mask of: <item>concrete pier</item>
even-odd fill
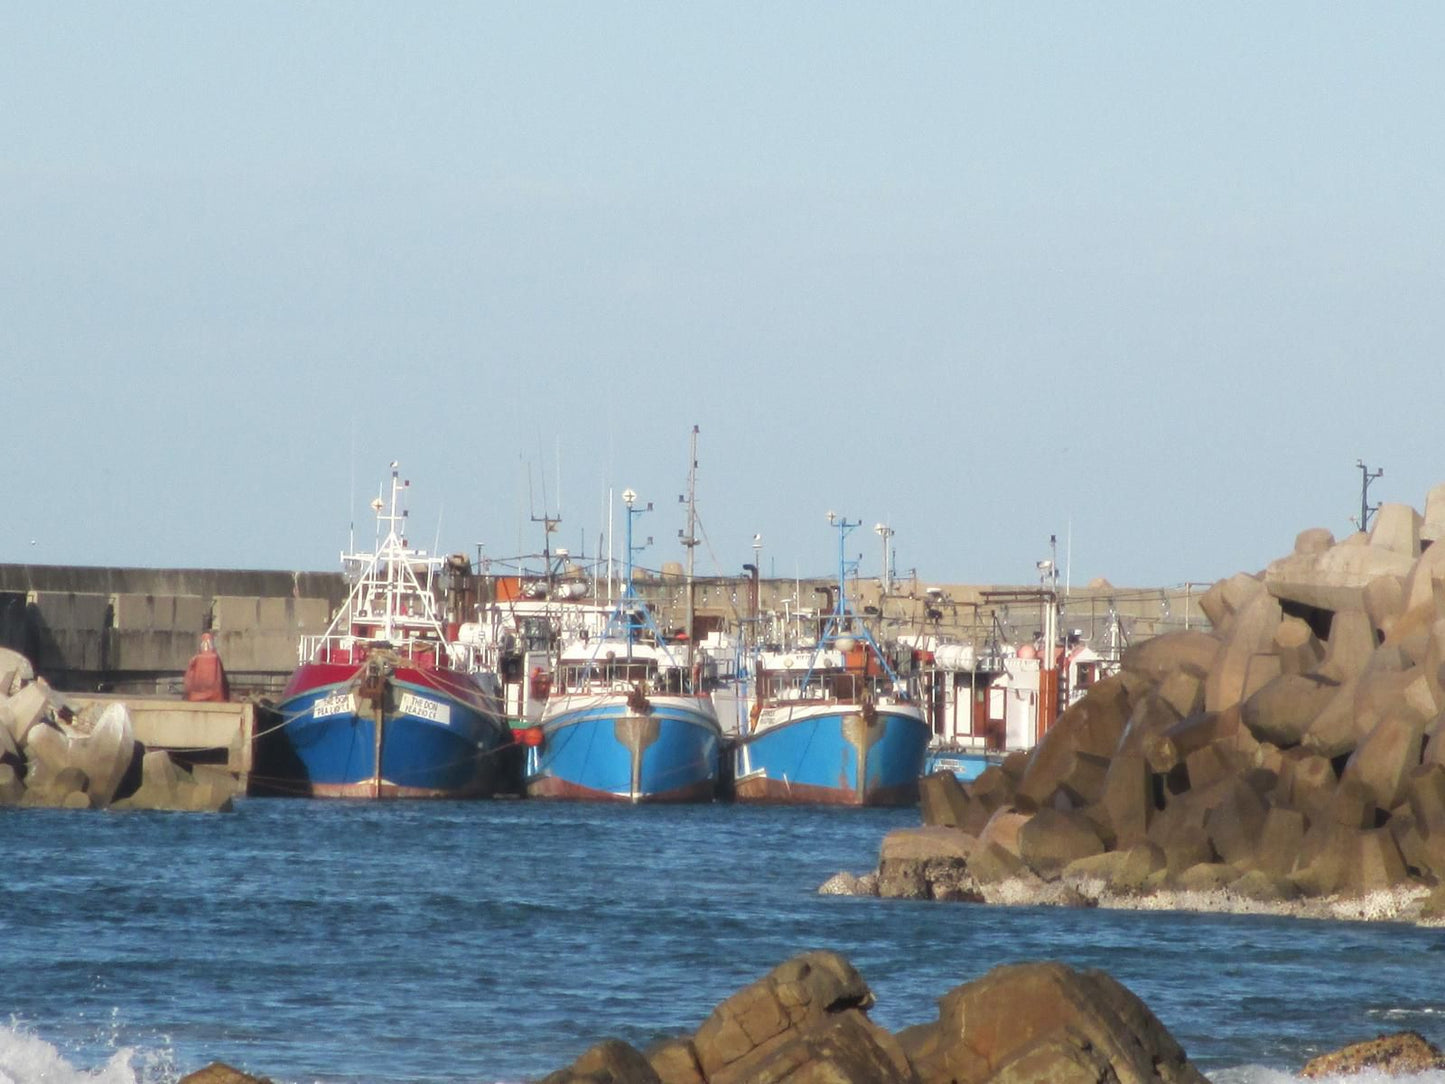
[[[168,698],[133,695],[82,695],[68,694],[65,699],[83,713],[93,705],[97,713],[110,703],[123,702],[129,714],[135,739],[148,749],[166,751],[177,762],[188,767],[200,764],[221,767],[236,776],[243,789],[248,785],[253,766],[253,742],[258,729],[258,719],[267,714],[252,701],[192,702]]]

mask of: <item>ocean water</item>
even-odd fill
[[[1445,1046],[1445,931],[1404,926],[1175,913],[1009,908],[819,896],[815,889],[837,870],[871,870],[885,832],[918,823],[918,812],[721,806],[657,808],[517,801],[371,804],[246,798],[231,815],[0,810],[0,1084],[166,1084],[216,1058],[283,1082],[514,1082],[545,1076],[605,1036],[639,1044],[696,1028],[717,1002],[799,951],[826,947],[846,954],[876,991],[875,1019],[890,1030],[935,1018],[937,997],[1000,963],[1052,959],[1107,970],[1141,996],[1217,1084],[1280,1082],[1317,1052],[1408,1027]]]

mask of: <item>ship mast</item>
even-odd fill
[[[687,501],[688,511],[688,523],[686,534],[681,540],[687,551],[686,578],[686,620],[685,627],[687,639],[686,664],[689,681],[694,669],[695,582],[694,573],[695,548],[698,543],[696,536],[695,488],[696,484],[698,426],[694,425],[691,430]]]

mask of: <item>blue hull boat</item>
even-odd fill
[[[489,796],[507,785],[502,776],[512,735],[493,704],[478,690],[446,688],[466,681],[463,675],[426,674],[397,670],[381,697],[371,698],[353,666],[341,681],[325,681],[337,667],[316,663],[298,670],[292,693],[278,705],[284,724],[279,755],[289,763],[279,775],[278,789],[318,797],[423,797],[464,798]],[[307,684],[307,678],[320,679],[320,684]],[[376,705],[381,704],[379,732]]]
[[[875,806],[903,806],[915,804],[930,733],[920,711],[913,704],[881,704],[872,708],[821,704],[775,707],[760,714],[754,729],[740,740],[735,753],[734,794],[738,801]]]
[[[529,797],[607,800],[646,803],[710,801],[714,798],[718,773],[721,729],[706,699],[688,696],[656,696],[641,699],[635,694],[621,693],[607,696],[567,695],[550,704],[542,719],[540,745],[528,749],[526,788]]]
[[[924,774],[950,772],[961,782],[973,782],[989,767],[1002,764],[1003,753],[977,750],[939,748],[929,751],[925,759]]]
[[[510,766],[515,790],[517,757],[502,709],[498,679],[484,664],[476,646],[458,642],[438,596],[444,561],[409,548],[402,532],[406,515],[401,500],[410,483],[401,481],[393,462],[390,505],[379,496],[372,504],[378,518],[378,544],[373,552],[342,554],[353,585],[323,635],[302,637],[299,664],[282,692],[278,724],[258,740],[253,784],[265,792],[323,797],[477,797],[490,795],[504,784],[505,765]]]

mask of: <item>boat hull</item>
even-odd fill
[[[278,708],[280,720],[261,771],[271,791],[331,798],[470,798],[491,796],[505,785],[504,766],[511,733],[494,705],[462,675],[442,671],[398,670],[377,700],[366,696],[358,686],[358,668],[313,664],[298,671]]]
[[[716,796],[721,730],[705,699],[690,697],[653,697],[645,711],[636,710],[625,694],[612,696],[564,696],[549,705],[543,719],[541,745],[528,750],[526,792],[528,797],[653,803],[708,802]]]
[[[855,806],[908,806],[916,803],[930,732],[920,712],[910,705],[879,705],[866,714],[861,706],[823,704],[773,707],[759,719],[759,728],[739,740],[735,753],[733,793],[737,801],[788,804],[821,804]]]
[[[928,752],[923,770],[925,775],[943,772],[951,773],[961,782],[973,782],[989,767],[1002,764],[1003,754],[995,751],[938,749]]]

